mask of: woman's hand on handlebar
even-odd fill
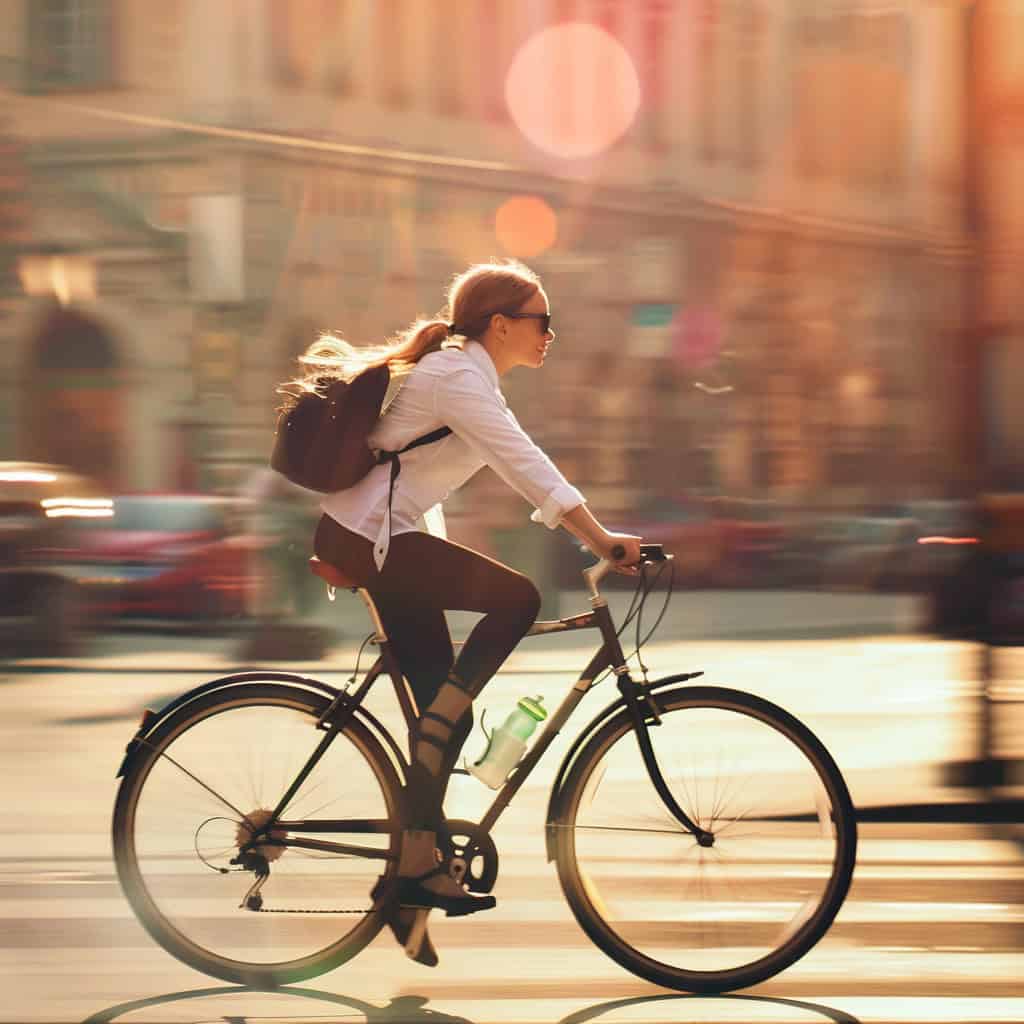
[[[614,563],[614,571],[626,575],[636,575],[639,571],[639,564],[642,558],[640,549],[642,538],[634,535],[621,533],[608,533],[605,538],[606,542],[604,549],[600,552],[600,556]]]

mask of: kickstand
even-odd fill
[[[428,922],[429,908],[421,908],[416,910],[414,921],[405,946],[405,954],[412,959],[416,957],[424,940]]]

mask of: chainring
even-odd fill
[[[478,824],[463,819],[447,819],[447,827],[450,833],[453,858],[453,862],[466,864],[462,882],[469,891],[484,894],[492,892],[497,878],[499,863],[498,851],[489,834],[480,828]]]

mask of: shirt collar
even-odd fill
[[[499,377],[494,363],[486,349],[482,344],[468,338],[464,343],[464,351],[484,372],[490,382],[496,389],[500,389]]]

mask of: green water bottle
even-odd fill
[[[539,723],[547,717],[547,711],[542,704],[542,697],[532,698],[524,697],[519,700],[514,711],[510,713],[503,724],[491,732],[488,745],[482,757],[469,768],[470,773],[493,789],[499,789],[525,752],[527,742]]]

